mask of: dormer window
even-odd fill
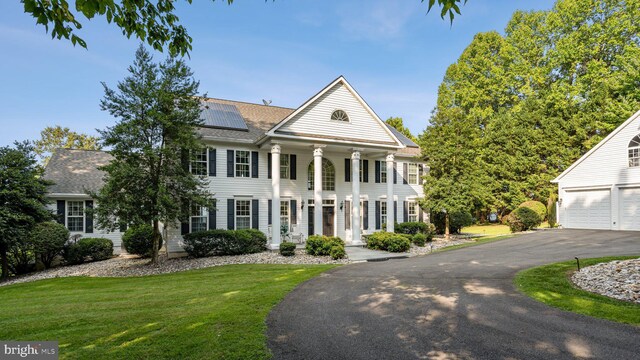
[[[628,151],[629,167],[640,167],[640,135],[636,135],[630,142],[628,146]]]
[[[346,112],[342,110],[336,110],[332,113],[331,117],[331,121],[332,120],[336,121],[349,122],[349,118]]]

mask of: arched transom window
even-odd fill
[[[331,118],[331,120],[338,121],[349,122],[349,118],[346,112],[342,110],[336,110],[332,113]]]
[[[335,168],[332,162],[326,158],[322,158],[322,190],[335,191]],[[310,190],[314,189],[314,162],[312,161],[308,167],[308,182]]]
[[[630,142],[628,147],[628,151],[629,167],[636,167],[640,166],[640,135],[636,135]]]

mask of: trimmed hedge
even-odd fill
[[[296,244],[292,242],[282,242],[280,245],[279,251],[282,256],[294,256],[295,254]]]
[[[539,226],[542,220],[539,216],[535,211],[528,207],[520,207],[511,212],[507,219],[507,222],[510,228],[511,232],[519,232],[529,230],[538,226]]]
[[[425,246],[425,245],[427,241],[427,235],[425,234],[419,233],[414,235],[413,234],[412,242],[417,246]]]
[[[367,237],[367,248],[375,250],[382,250],[392,252],[404,252],[408,251],[411,245],[411,241],[409,239],[411,236],[407,234],[399,234],[379,231],[372,234]]]
[[[70,233],[65,226],[56,222],[44,222],[36,225],[34,229],[31,232],[29,238],[34,250],[37,259],[43,264],[45,268],[50,268],[55,258],[62,253],[65,245],[68,242]]]
[[[237,255],[255,253],[261,252],[267,250],[267,238],[263,233],[256,229],[236,230],[224,230],[218,229],[216,230],[211,230],[196,232],[184,235],[184,250],[192,257],[202,257],[228,255]]]
[[[81,264],[85,262],[106,260],[113,256],[113,244],[111,240],[104,238],[82,238],[76,242],[68,243],[63,250],[63,257],[68,264]]]
[[[406,222],[400,223],[394,226],[394,233],[414,235],[420,233],[425,234],[428,230],[428,224],[423,222]]]
[[[517,207],[519,208],[524,207],[529,208],[535,212],[539,217],[541,222],[545,220],[547,217],[547,207],[542,203],[538,201],[536,201],[530,200],[532,201],[527,201],[522,203]]]
[[[307,238],[305,249],[307,254],[315,256],[331,256],[334,260],[343,258],[347,255],[344,248],[345,244],[344,241],[338,237],[330,237],[322,235],[312,235]]]
[[[151,257],[153,252],[153,227],[150,225],[145,224],[129,227],[122,236],[122,242],[125,249],[129,254],[135,254],[144,257]],[[160,241],[159,248],[161,248],[163,243],[161,236]]]

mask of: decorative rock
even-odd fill
[[[605,263],[601,263],[591,266],[583,268],[578,272],[574,273],[571,279],[573,283],[584,290],[621,300],[640,303],[640,258],[622,261],[613,261]]]
[[[467,238],[462,239],[448,240],[441,238],[434,238],[432,242],[428,243],[423,247],[412,244],[412,245],[409,251],[411,255],[422,255],[431,253],[431,252],[441,248],[472,242],[475,242]]]

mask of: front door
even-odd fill
[[[334,216],[335,210],[334,206],[323,206],[322,216],[323,220],[323,235],[330,236],[334,236]],[[314,232],[314,206],[308,206],[308,234],[313,236]]]

